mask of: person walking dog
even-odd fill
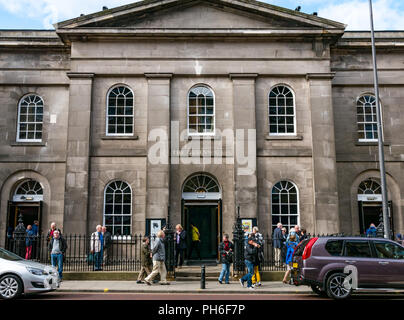
[[[153,269],[151,274],[145,278],[144,282],[148,285],[152,285],[151,281],[159,274],[161,279],[160,284],[163,285],[170,285],[166,278],[167,273],[165,265],[165,252],[164,241],[165,235],[164,231],[160,230],[157,234],[157,239],[154,246],[152,250],[153,265]]]

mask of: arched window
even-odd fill
[[[381,194],[381,187],[379,183],[371,179],[367,179],[360,184],[358,188],[358,195],[362,194],[369,195]]]
[[[192,135],[210,135],[214,134],[215,130],[215,100],[213,91],[209,88],[205,86],[198,86],[191,89],[188,95],[188,133]]]
[[[377,122],[376,99],[374,95],[367,94],[369,95],[364,95],[360,96],[357,100],[357,119],[358,133],[359,141],[378,141]]]
[[[42,201],[43,199],[43,189],[40,183],[34,180],[27,180],[23,182],[16,188],[16,190],[13,199],[13,201]]]
[[[133,135],[134,131],[134,95],[132,90],[126,86],[119,85],[115,87],[110,90],[108,94],[107,105],[107,134],[112,136],[117,135],[124,135],[129,136]]]
[[[119,235],[131,235],[132,201],[132,192],[130,186],[126,182],[120,181],[114,181],[106,185],[104,199],[104,224],[111,233],[116,236]]]
[[[42,142],[43,123],[44,101],[40,96],[34,94],[30,94],[23,97],[20,101],[18,109],[17,140],[19,142]]]
[[[188,178],[184,183],[182,197],[187,200],[196,200],[200,199],[207,200],[217,200],[221,199],[221,192],[220,187],[218,183],[214,178],[209,175],[202,173],[197,173]]]
[[[272,206],[272,224],[273,230],[277,225],[280,222],[289,230],[297,224],[299,223],[299,206],[298,191],[296,187],[292,182],[286,181],[281,181],[276,183],[272,190],[271,200]]]
[[[269,95],[269,129],[270,135],[292,135],[296,134],[295,102],[294,94],[289,88],[283,85],[278,85],[272,89]]]

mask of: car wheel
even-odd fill
[[[22,292],[22,285],[21,280],[17,277],[13,275],[4,275],[0,280],[0,298],[8,300],[16,298],[20,296]]]
[[[352,289],[347,289],[344,285],[344,281],[347,276],[346,274],[342,273],[335,273],[330,276],[327,281],[326,290],[328,297],[337,300],[341,300],[349,298],[352,293]]]
[[[320,286],[316,285],[311,285],[311,288],[313,292],[322,297],[326,297],[327,295],[326,291],[322,290]]]

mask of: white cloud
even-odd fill
[[[345,2],[322,7],[319,11],[319,16],[347,24],[348,25],[347,30],[370,30],[370,21],[369,4],[367,0],[356,0],[354,1]],[[377,0],[373,2],[374,24],[376,30],[403,30],[404,28],[403,10],[399,6],[395,0]]]
[[[105,0],[101,1],[97,0],[0,0],[0,6],[5,8],[9,12],[21,16],[26,15],[31,18],[41,20],[44,28],[49,29],[53,29],[52,24],[61,21],[79,16],[81,14],[88,14],[102,10],[102,6],[107,6],[110,8],[134,2],[134,0]]]

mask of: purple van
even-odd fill
[[[346,299],[355,291],[366,291],[404,289],[404,247],[393,241],[381,238],[341,237],[321,237],[304,240],[300,243],[295,250],[293,257],[292,282],[296,285],[309,285],[315,293],[321,296],[327,296],[334,299]]]

